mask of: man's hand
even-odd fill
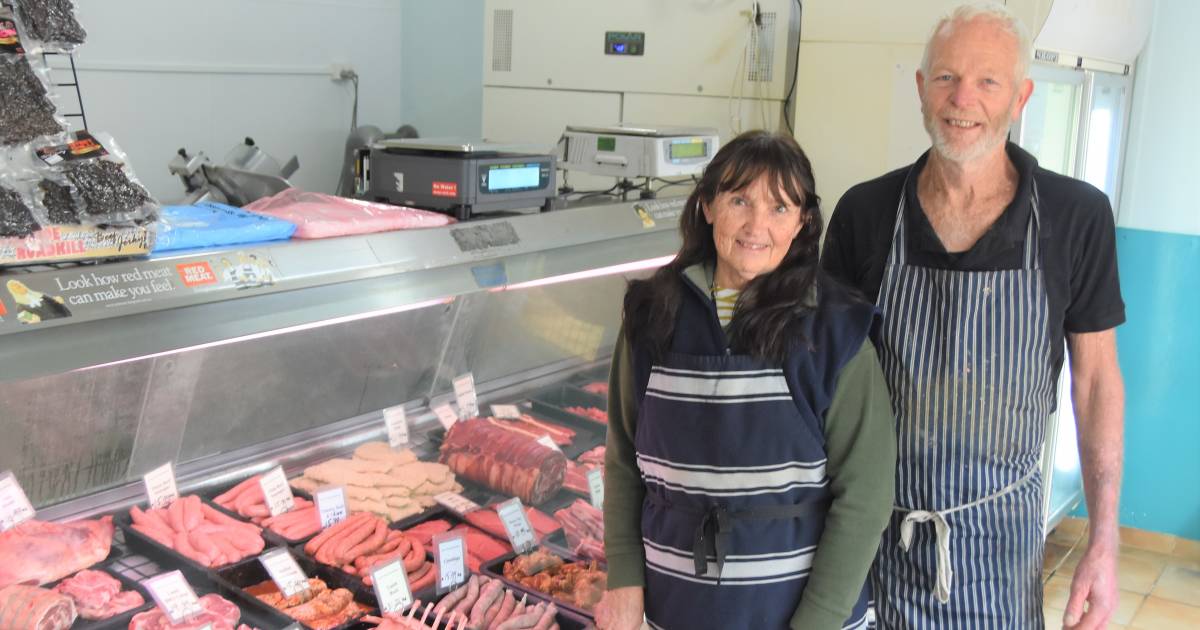
[[[643,587],[637,586],[619,588],[606,592],[596,610],[596,621],[598,630],[638,630],[643,622],[644,612]]]
[[[1117,544],[1112,542],[1089,543],[1088,548],[1075,570],[1068,602],[1063,621],[1064,628],[1071,628],[1079,630],[1102,630],[1107,628],[1118,601],[1117,570]],[[1083,610],[1086,601],[1088,610]]]

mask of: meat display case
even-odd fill
[[[0,442],[0,468],[13,470],[43,521],[86,517],[124,507],[145,499],[141,476],[166,462],[174,462],[180,493],[203,492],[281,464],[289,474],[386,434],[381,410],[402,404],[413,427],[413,450],[433,457],[425,441],[429,429],[440,427],[430,409],[453,398],[452,378],[472,372],[481,404],[514,400],[588,369],[605,369],[618,328],[625,282],[669,261],[678,246],[677,224],[683,197],[576,207],[543,214],[509,216],[430,229],[321,240],[272,243],[88,266],[5,271],[8,293],[0,292],[0,423],[9,438]],[[29,295],[66,307],[49,311],[29,306]]]

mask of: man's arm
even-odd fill
[[[1068,335],[1073,403],[1076,421],[1085,495],[1089,518],[1089,539],[1086,553],[1075,572],[1064,622],[1066,626],[1090,630],[1106,628],[1117,601],[1116,569],[1119,544],[1118,507],[1123,458],[1124,389],[1117,358],[1115,328],[1103,331]],[[1083,612],[1085,600],[1088,604],[1088,613]]]

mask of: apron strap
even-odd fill
[[[979,506],[999,499],[1015,491],[1033,479],[1039,469],[1035,465],[1019,479],[996,492],[975,501],[944,510],[937,511],[915,510],[894,506],[896,512],[907,512],[900,526],[900,548],[906,552],[910,551],[915,523],[934,522],[937,547],[937,557],[935,594],[941,605],[949,602],[953,571],[950,554],[950,542],[952,529],[945,518],[951,514]]]
[[[661,508],[701,517],[693,537],[693,556],[695,575],[699,577],[708,574],[708,557],[715,557],[718,572],[717,577],[719,586],[728,550],[729,541],[735,524],[739,521],[764,521],[803,518],[814,514],[826,512],[832,500],[827,498],[796,504],[768,505],[740,511],[730,511],[724,506],[718,505],[703,509],[679,506],[657,493],[646,493],[646,500]]]

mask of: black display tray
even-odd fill
[[[175,569],[179,569],[197,595],[216,594],[238,606],[242,615],[239,623],[261,630],[274,630],[286,628],[300,628],[298,623],[237,588],[217,578],[214,572],[200,568],[194,563],[181,564],[163,559],[132,555],[121,559],[119,563],[109,566],[107,570],[120,578],[138,583],[140,588],[140,581]],[[154,602],[142,588],[148,602]],[[135,543],[133,550],[139,549]]]
[[[94,571],[100,571],[113,577],[121,583],[123,591],[130,590],[138,592],[144,598],[144,603],[130,610],[105,619],[97,620],[86,620],[81,616],[71,625],[71,630],[104,630],[128,627],[129,622],[135,614],[152,608],[154,604],[149,594],[140,584],[116,571],[108,570],[107,565],[121,555],[118,551],[115,557],[111,551],[109,558],[89,568]],[[44,585],[44,588],[53,589],[65,580],[75,575],[73,572],[72,576]]]
[[[570,603],[551,596],[545,593],[531,589],[504,577],[503,572],[504,564],[520,554],[512,553],[485,564],[481,568],[481,572],[485,575],[499,579],[512,590],[522,593],[527,593],[532,597],[538,600],[552,602],[561,610],[590,621],[594,619],[594,615]],[[542,547],[569,563],[579,561],[573,554],[567,553],[548,547]]]
[[[354,594],[354,601],[368,608],[359,617],[334,627],[329,630],[345,630],[358,625],[362,615],[376,614],[378,608],[376,599],[371,589],[363,585],[362,581],[341,571],[334,570],[290,549],[290,553],[307,576],[322,579],[331,589],[344,588]],[[248,559],[218,571],[217,575],[219,579],[243,592],[246,597],[258,599],[244,589],[272,579],[261,562],[257,557]],[[281,614],[286,615],[282,610],[274,609]],[[311,627],[300,622],[306,629]]]
[[[339,567],[319,562],[305,551],[304,544],[291,547],[292,554],[322,568],[337,576],[342,584],[356,584],[361,588],[373,591],[371,587],[365,585],[362,577],[347,572]],[[435,584],[427,588],[412,592],[414,599],[421,599],[428,602],[435,594],[436,590]],[[434,559],[430,550],[425,549],[426,560],[433,564]],[[437,567],[430,567],[431,572]]]
[[[588,429],[599,434],[600,438],[594,446],[604,444],[608,425],[566,410],[567,407],[575,406],[604,408],[595,402],[599,397],[587,393],[568,385],[560,385],[537,392],[532,398],[532,409],[535,414],[545,415],[570,427]]]
[[[132,518],[128,510],[117,513],[114,517],[114,523],[124,532],[127,546],[131,549],[145,554],[152,559],[164,559],[177,566],[181,565],[198,568],[206,572],[232,566],[243,559],[215,567],[203,567],[196,562],[173,549],[162,544],[132,527]],[[203,498],[204,503],[215,509],[218,507]],[[270,542],[268,537],[264,537],[264,543]],[[261,534],[263,528],[259,528]]]

